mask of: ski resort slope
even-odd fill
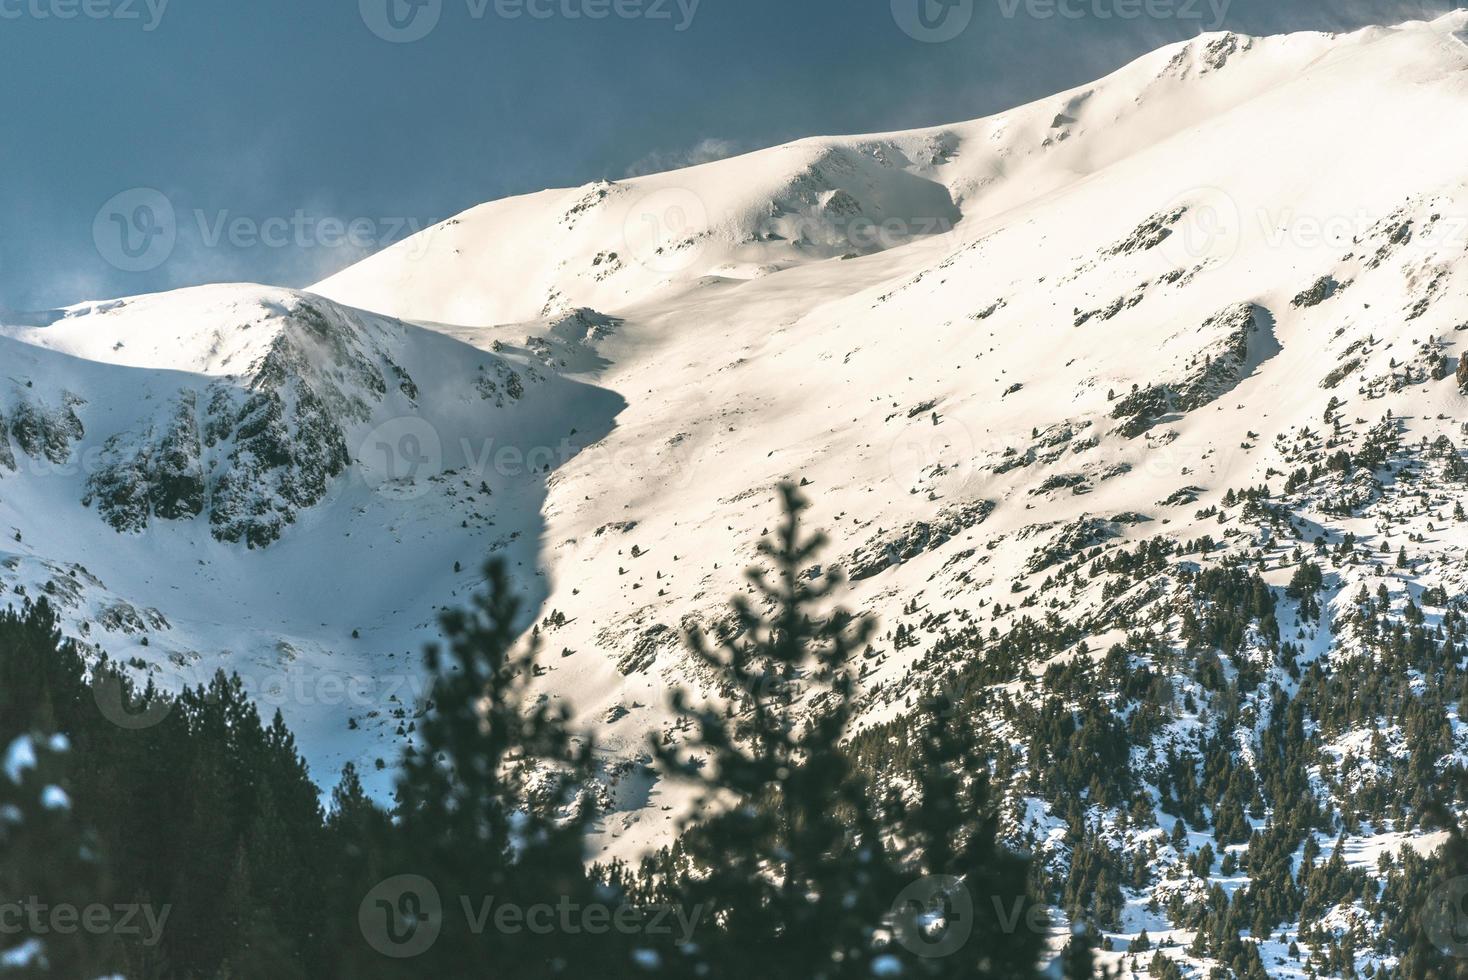
[[[601,747],[606,790],[596,858],[631,857],[669,840],[693,801],[648,769],[647,737],[684,738],[667,700],[674,686],[720,698],[717,682],[684,651],[684,629],[717,629],[763,534],[775,526],[778,483],[800,481],[831,544],[820,568],[845,571],[844,605],[879,617],[880,637],[863,662],[864,726],[900,715],[964,650],[934,650],[948,631],[1010,632],[1021,619],[1054,616],[1086,637],[1057,660],[1103,651],[1142,622],[1175,639],[1188,584],[1173,569],[1127,589],[1087,572],[1096,559],[1151,539],[1216,542],[1214,557],[1255,552],[1270,586],[1287,585],[1294,547],[1355,540],[1418,557],[1408,571],[1383,572],[1399,602],[1435,587],[1463,594],[1468,525],[1443,521],[1457,489],[1430,482],[1419,505],[1388,478],[1335,472],[1285,491],[1290,476],[1388,438],[1436,480],[1468,417],[1460,359],[1468,349],[1467,14],[1344,35],[1207,35],[1159,50],[1094,83],[983,120],[904,133],[809,140],[679,171],[489,202],[301,291],[229,285],[76,307],[1,330],[0,596],[61,595],[69,629],[174,685],[217,667],[305,686],[279,700],[322,782],[355,759],[385,797],[393,760],[423,699],[415,649],[436,637],[436,611],[467,596],[487,555],[505,557],[524,590],[527,635],[542,644],[540,691],[571,706]],[[1282,609],[1281,632],[1317,659],[1346,648],[1345,636]],[[1287,530],[1239,515],[1234,494],[1264,484],[1292,516]],[[1344,615],[1368,570],[1333,572],[1326,606]],[[377,684],[368,702],[316,693],[336,674]],[[1029,800],[1027,834],[1055,837],[1057,801]],[[198,465],[176,465],[180,416],[199,426]],[[1351,845],[1364,867],[1386,844],[1364,837]],[[1140,902],[1126,921],[1160,936]],[[1197,739],[1197,712],[1168,735]],[[1033,692],[1045,663],[1011,686]]]

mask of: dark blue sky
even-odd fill
[[[410,0],[289,0],[0,0],[0,308],[24,310],[209,281],[247,279],[291,285],[308,284],[385,242],[484,200],[674,164],[704,151],[769,145],[806,135],[898,129],[976,117],[1097,77],[1155,46],[1214,27],[1216,4],[1226,4],[1225,27],[1259,34],[1291,29],[1340,29],[1441,11],[1452,4],[1420,0],[926,0],[928,17],[918,20],[917,0],[698,0],[570,0]],[[1167,16],[1117,17],[1127,4],[1156,4]],[[1043,16],[1058,1],[1080,17]],[[158,214],[173,211],[166,240]],[[125,230],[132,254],[118,249]]]

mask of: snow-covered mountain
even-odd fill
[[[1233,737],[1247,759],[1269,719],[1271,682],[1295,692],[1301,669],[1363,655],[1358,593],[1385,587],[1384,614],[1450,628],[1463,608],[1468,523],[1452,514],[1468,468],[1458,447],[1468,435],[1468,174],[1468,15],[1341,35],[1213,35],[1162,49],[1093,84],[975,122],[895,135],[813,139],[685,170],[482,204],[303,291],[227,285],[76,307],[5,329],[0,414],[0,597],[48,592],[82,638],[175,684],[221,667],[292,688],[277,698],[323,780],[345,759],[389,759],[422,690],[414,650],[434,635],[433,612],[472,590],[487,552],[509,556],[544,648],[543,691],[573,704],[607,753],[606,855],[628,855],[665,840],[689,801],[642,768],[648,731],[677,735],[666,694],[676,684],[713,692],[678,640],[687,626],[718,627],[786,479],[806,483],[813,523],[831,533],[830,561],[853,579],[845,604],[880,615],[883,634],[864,671],[868,725],[898,717],[920,692],[1034,620],[1075,639],[1002,680],[1015,696],[1042,698],[1052,669],[1145,632],[1183,649],[1202,574],[1243,553],[1278,597],[1276,639],[1258,622],[1228,649],[1228,676],[1260,672]],[[1221,710],[1215,689],[1183,669],[1168,722],[1132,746],[1131,766],[1160,788],[1159,758],[1204,745]],[[1011,828],[1063,863],[1062,801],[1034,793]],[[1130,894],[1116,936],[1169,934],[1157,884]],[[1354,829],[1350,861],[1372,869],[1382,847],[1424,833],[1377,817]],[[1297,573],[1308,558],[1324,566],[1319,618],[1298,603]],[[1095,816],[1120,851],[1145,853],[1167,834],[1119,831],[1102,807]],[[1322,734],[1331,757],[1360,759],[1361,733]],[[1312,772],[1321,799],[1338,799],[1348,777]],[[995,737],[1022,746],[1024,731],[996,715]],[[1385,769],[1406,748],[1387,722]],[[1448,718],[1457,753],[1468,749],[1468,723]],[[1156,859],[1189,888],[1182,854]],[[355,677],[367,693],[330,694]]]
[[[472,587],[484,556],[497,552],[533,569],[544,479],[529,470],[537,461],[481,473],[479,456],[510,432],[570,455],[605,432],[620,405],[612,393],[545,372],[535,363],[466,346],[437,333],[290,290],[255,286],[214,286],[69,308],[0,335],[5,370],[0,412],[0,577],[6,600],[46,594],[83,639],[116,659],[144,663],[165,687],[206,682],[218,668],[241,673],[268,707],[280,707],[308,744],[319,769],[395,755],[386,745],[422,694],[418,651],[438,609]],[[524,583],[532,602],[545,591],[529,573]]]

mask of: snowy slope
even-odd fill
[[[422,695],[419,648],[435,627],[434,610],[473,588],[482,559],[493,551],[533,569],[544,482],[523,463],[460,478],[496,439],[506,445],[547,445],[569,456],[580,446],[567,416],[592,440],[618,408],[614,395],[541,373],[534,366],[467,347],[440,335],[289,290],[255,286],[216,286],[69,308],[45,326],[9,328],[0,339],[5,369],[0,398],[0,595],[49,595],[81,638],[117,659],[138,658],[167,687],[204,682],[219,668],[241,673],[268,707],[280,707],[303,740],[319,778],[328,782],[349,758],[372,774],[376,757],[394,758],[397,726]],[[529,573],[524,587],[533,602],[544,590]],[[385,791],[390,774],[374,777]]]
[[[1405,387],[1403,363],[1430,374],[1464,351],[1454,327],[1468,321],[1457,278],[1468,239],[1468,200],[1461,171],[1468,135],[1453,123],[1468,105],[1463,16],[1346,36],[1208,36],[1160,50],[1094,84],[978,122],[916,133],[808,141],[668,174],[487,204],[317,285],[323,294],[421,319],[477,345],[547,331],[536,315],[566,304],[593,306],[624,321],[600,351],[607,364],[567,366],[628,401],[606,441],[551,479],[544,560],[554,586],[545,606],[570,620],[546,631],[555,650],[547,687],[574,700],[612,746],[632,753],[664,714],[666,686],[691,679],[675,638],[685,621],[713,622],[773,515],[773,485],[786,477],[812,480],[815,522],[832,530],[834,558],[881,567],[896,553],[903,566],[862,575],[852,601],[889,617],[911,600],[969,611],[1013,600],[1012,584],[1045,576],[1035,551],[1077,528],[1098,538],[1198,537],[1191,513],[1285,465],[1275,435],[1320,422],[1332,369],[1352,365],[1338,385],[1349,412],[1374,419],[1387,407],[1420,419],[1411,434],[1456,436],[1464,398],[1451,377]],[[927,233],[882,240],[853,259],[845,241],[763,233],[795,212],[789,188],[808,184],[846,189],[869,218],[897,214]],[[646,215],[692,216],[687,254],[659,268],[625,262],[603,274],[594,256],[637,251]],[[1163,410],[1116,415],[1126,394],[1165,385]],[[1292,300],[1327,275],[1350,286],[1316,307]],[[891,655],[872,679],[896,684],[909,657]],[[1378,406],[1351,405],[1362,378],[1385,392]],[[641,809],[624,817],[635,841],[649,833]],[[1158,506],[1193,485],[1196,505]]]
[[[1155,537],[1182,545],[1209,535],[1222,555],[1257,552],[1270,586],[1290,581],[1294,548],[1353,534],[1374,551],[1411,549],[1409,568],[1332,570],[1323,623],[1285,617],[1282,631],[1316,658],[1349,646],[1332,624],[1369,573],[1403,603],[1435,585],[1462,596],[1468,525],[1448,520],[1464,423],[1468,309],[1468,131],[1468,14],[1337,37],[1208,35],[1158,51],[1097,82],[984,120],[910,133],[808,140],[696,168],[483,204],[301,292],[226,286],[70,309],[50,324],[6,330],[6,418],[25,400],[54,413],[64,459],[165,431],[182,391],[204,406],[217,385],[239,403],[259,388],[320,392],[351,459],[278,521],[278,540],[220,539],[230,521],[158,519],[112,531],[81,474],[0,474],[0,528],[24,532],[0,551],[0,581],[33,591],[88,566],[70,619],[95,624],[115,600],[167,617],[145,651],[131,635],[90,632],[97,645],[186,677],[182,663],[297,676],[408,674],[435,607],[463,596],[485,551],[512,557],[545,647],[543,686],[595,729],[612,773],[603,854],[630,855],[666,839],[689,801],[641,769],[647,732],[669,728],[668,688],[688,684],[717,697],[677,641],[685,626],[717,624],[774,513],[776,483],[803,479],[832,542],[828,559],[854,579],[845,602],[882,617],[882,640],[865,667],[868,723],[898,715],[935,671],[934,641],[965,623],[1005,633],[1024,617],[1058,616],[1101,652],[1139,623],[1174,632],[1187,584],[1174,567],[1134,587],[1082,574],[1095,558]],[[345,757],[390,756],[391,706],[368,737],[345,729],[369,711],[286,698],[320,779]],[[1387,441],[1397,461],[1428,474],[1422,498],[1388,475],[1325,471],[1330,454]],[[1276,527],[1224,502],[1264,483],[1291,519]],[[386,484],[372,452],[385,442],[421,464]],[[263,368],[278,338],[301,338],[279,373]],[[506,370],[523,379],[523,397],[499,405]],[[520,466],[483,450],[507,446],[539,462]],[[1327,474],[1285,492],[1286,478],[1312,466]],[[307,307],[333,326],[326,357]],[[1353,842],[1364,867],[1387,838]],[[234,464],[223,449],[200,455],[226,475]],[[1056,816],[1034,800],[1033,835]],[[247,499],[279,503],[278,482]],[[70,410],[86,434],[68,437]]]

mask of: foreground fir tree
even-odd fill
[[[57,785],[68,797],[66,809],[47,809],[44,824],[32,823],[0,850],[0,878],[25,878],[25,866],[49,869],[57,878],[78,882],[66,897],[51,902],[80,910],[105,904],[112,914],[96,931],[25,933],[49,946],[47,960],[62,976],[223,977],[258,975],[286,978],[323,975],[326,951],[323,945],[322,818],[317,792],[283,722],[265,726],[239,681],[220,674],[209,683],[170,697],[149,687],[141,692],[105,658],[88,668],[75,644],[61,639],[55,610],[44,599],[0,614],[0,732],[6,746],[27,735],[35,746],[51,746],[60,734],[70,750],[48,764],[39,751],[37,772],[64,764],[64,778],[50,777],[35,790],[20,782],[18,810],[37,805],[37,793]],[[106,951],[105,969],[72,971],[59,964],[92,962],[99,949]],[[94,874],[77,865],[77,839]],[[0,902],[18,894],[6,887]]]
[[[0,878],[0,902],[7,904],[4,925],[0,930],[0,976],[20,978],[43,977],[67,978],[100,976],[112,958],[110,937],[81,928],[79,915],[63,922],[55,917],[58,909],[95,907],[110,894],[105,867],[98,855],[95,837],[81,828],[73,811],[67,774],[70,743],[64,736],[36,737],[22,734],[0,749]]]
[[[761,552],[774,568],[750,571],[756,601],[735,597],[735,627],[714,645],[697,632],[690,636],[691,649],[737,693],[734,709],[691,705],[681,692],[674,694],[675,710],[694,719],[697,733],[686,745],[654,743],[659,762],[671,777],[694,781],[705,790],[701,814],[674,848],[644,868],[658,883],[649,892],[698,914],[699,929],[693,944],[662,949],[654,961],[666,976],[823,978],[889,976],[1021,978],[1033,974],[1042,941],[1026,894],[1027,863],[999,849],[985,779],[966,776],[985,771],[966,732],[939,716],[927,729],[906,793],[879,794],[855,765],[845,743],[856,706],[853,663],[874,631],[871,619],[819,608],[840,583],[839,575],[814,573],[812,562],[825,540],[802,533],[800,517],[807,505],[794,487],[784,486],[784,520],[773,541],[761,542]]]
[[[14,778],[0,779],[0,896],[33,893],[77,905],[123,902],[167,916],[154,935],[0,935],[0,971],[26,976],[165,978],[502,976],[507,977],[931,977],[1022,978],[1034,975],[1047,924],[1026,889],[1030,863],[1001,847],[985,752],[963,707],[929,705],[909,729],[901,759],[874,783],[848,743],[856,696],[852,665],[872,634],[871,621],[820,608],[839,581],[808,572],[821,540],[799,531],[804,501],[787,488],[785,522],[766,552],[775,573],[753,573],[762,606],[736,599],[738,629],[715,647],[697,638],[695,648],[737,692],[728,709],[696,709],[677,699],[698,724],[691,742],[657,748],[667,774],[700,782],[710,802],[701,819],[641,872],[586,867],[594,782],[591,742],[569,730],[569,711],[529,694],[536,648],[516,646],[516,604],[503,569],[491,566],[486,593],[444,620],[447,647],[427,653],[436,680],[390,814],[370,800],[350,765],[324,813],[293,738],[279,716],[266,726],[237,678],[223,676],[175,696],[137,689],[105,659],[88,673],[76,646],[61,641],[54,612],[43,602],[0,616],[0,732],[19,744]],[[649,929],[648,903],[672,904],[695,931]],[[67,775],[49,748],[67,745]],[[631,927],[606,926],[620,911]]]
[[[591,776],[592,746],[588,738],[575,738],[567,727],[568,710],[528,697],[527,686],[534,675],[535,643],[515,652],[517,603],[501,564],[488,567],[488,587],[467,610],[448,612],[442,620],[449,649],[429,648],[427,665],[436,674],[431,709],[422,720],[419,747],[405,755],[399,790],[398,821],[383,869],[391,875],[408,875],[432,886],[436,899],[421,894],[391,910],[408,918],[394,924],[390,942],[422,928],[438,931],[436,940],[406,964],[400,975],[478,976],[490,971],[505,977],[594,976],[621,961],[614,934],[564,935],[562,909],[576,922],[582,911],[609,898],[587,874],[585,836],[593,814],[586,788]],[[362,849],[371,849],[374,820],[350,783],[343,785],[339,818],[368,826]],[[524,915],[536,906],[556,910],[553,921]],[[389,895],[389,905],[402,902],[404,895]]]

